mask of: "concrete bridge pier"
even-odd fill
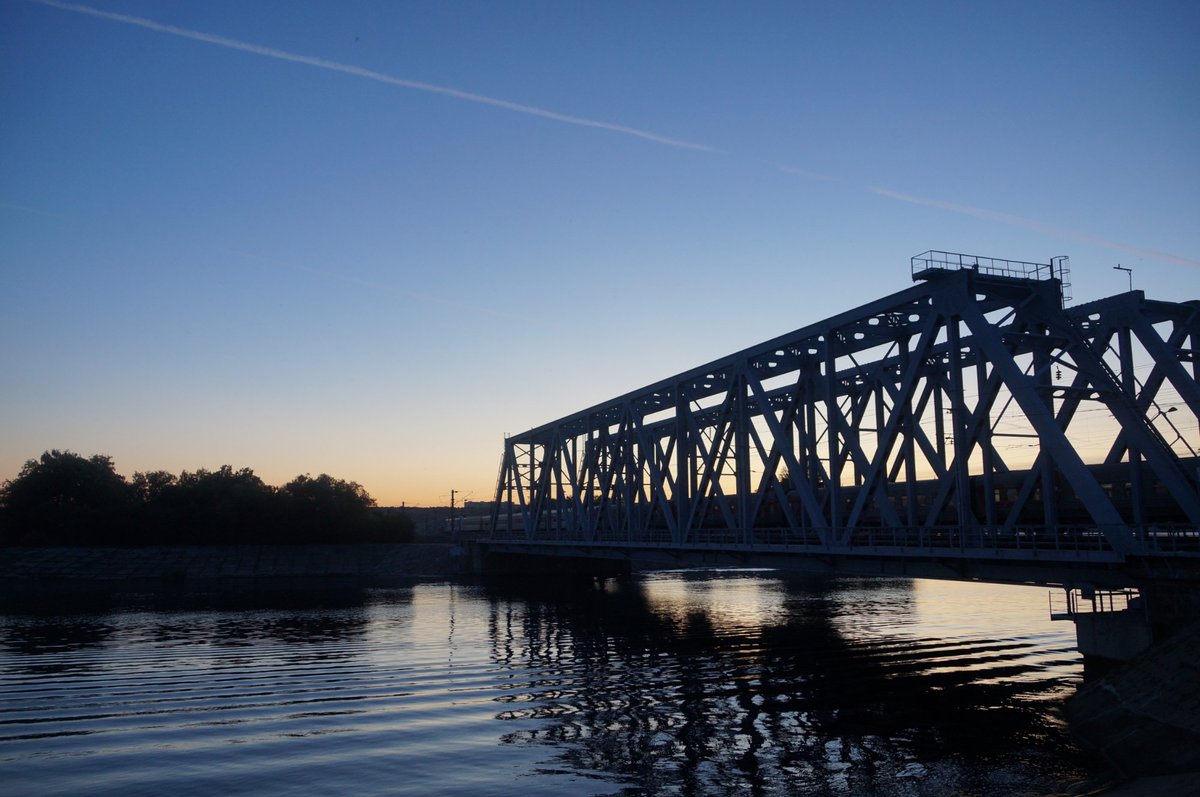
[[[1200,615],[1200,585],[1167,581],[1150,581],[1135,589],[1101,590],[1090,588],[1067,588],[1065,600],[1065,611],[1052,611],[1052,619],[1071,619],[1076,627],[1077,647],[1090,669],[1102,670],[1114,663],[1130,661],[1145,651],[1169,638],[1178,630],[1196,622]]]

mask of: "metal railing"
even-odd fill
[[[803,552],[805,548],[828,550],[829,540],[844,539],[838,546],[873,554],[881,549],[894,556],[917,555],[934,550],[1018,557],[1046,552],[1113,554],[1114,550],[1104,527],[1095,525],[1025,526],[1010,527],[996,526],[965,527],[948,525],[928,527],[867,527],[852,530],[848,535],[834,530],[811,527],[756,527],[749,530],[724,527],[689,529],[684,545],[738,549],[751,549],[763,546]],[[657,526],[643,529],[600,525],[591,536],[575,525],[573,516],[568,515],[554,518],[543,517],[536,529],[498,527],[492,539],[516,541],[658,546],[675,546],[669,529]],[[1200,528],[1193,525],[1149,525],[1131,528],[1134,548],[1128,552],[1140,555],[1200,555]]]
[[[1037,280],[1044,280],[1061,278],[1059,271],[1065,268],[1065,258],[1056,258],[1059,262],[1057,269],[1055,263],[1042,263],[1019,261],[959,253],[930,250],[911,258],[911,270],[914,278],[928,271],[948,271],[971,270],[989,276],[993,276]]]
[[[1081,614],[1094,614],[1146,610],[1145,602],[1138,589],[1132,588],[1117,590],[1101,590],[1089,588],[1072,588],[1061,591],[1055,589],[1048,594],[1049,613],[1052,620],[1065,620],[1072,619]]]

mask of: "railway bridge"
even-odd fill
[[[1169,624],[1193,611],[1200,584],[1200,440],[1200,301],[1153,301],[1138,290],[1072,306],[1068,260],[1062,256],[1041,264],[932,251],[911,258],[912,287],[505,439],[492,512],[477,550],[485,557],[552,557],[621,566],[742,565],[831,573],[913,576],[1047,585],[1064,589],[1059,615],[1082,621],[1087,609],[1120,608]]]

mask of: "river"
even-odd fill
[[[573,584],[491,585],[434,580],[387,588],[263,584],[234,591],[124,589],[120,594],[79,594],[53,601],[10,595],[0,605],[0,775],[5,793],[51,795],[251,794],[462,795],[1040,795],[1055,793],[1095,773],[1097,765],[1074,745],[1059,713],[1083,676],[1071,624],[1050,622],[1044,589],[902,579],[789,581],[765,570],[643,573],[628,579]]]

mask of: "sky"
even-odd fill
[[[119,473],[250,467],[270,485],[321,472],[362,484],[381,505],[438,505],[492,497],[505,434],[522,431],[908,287],[910,256],[932,249],[1039,262],[1070,255],[1076,303],[1127,291],[1129,267],[1135,287],[1158,299],[1200,299],[1200,3],[1190,2],[507,2],[159,0],[0,0],[0,481],[49,448],[112,456]]]

